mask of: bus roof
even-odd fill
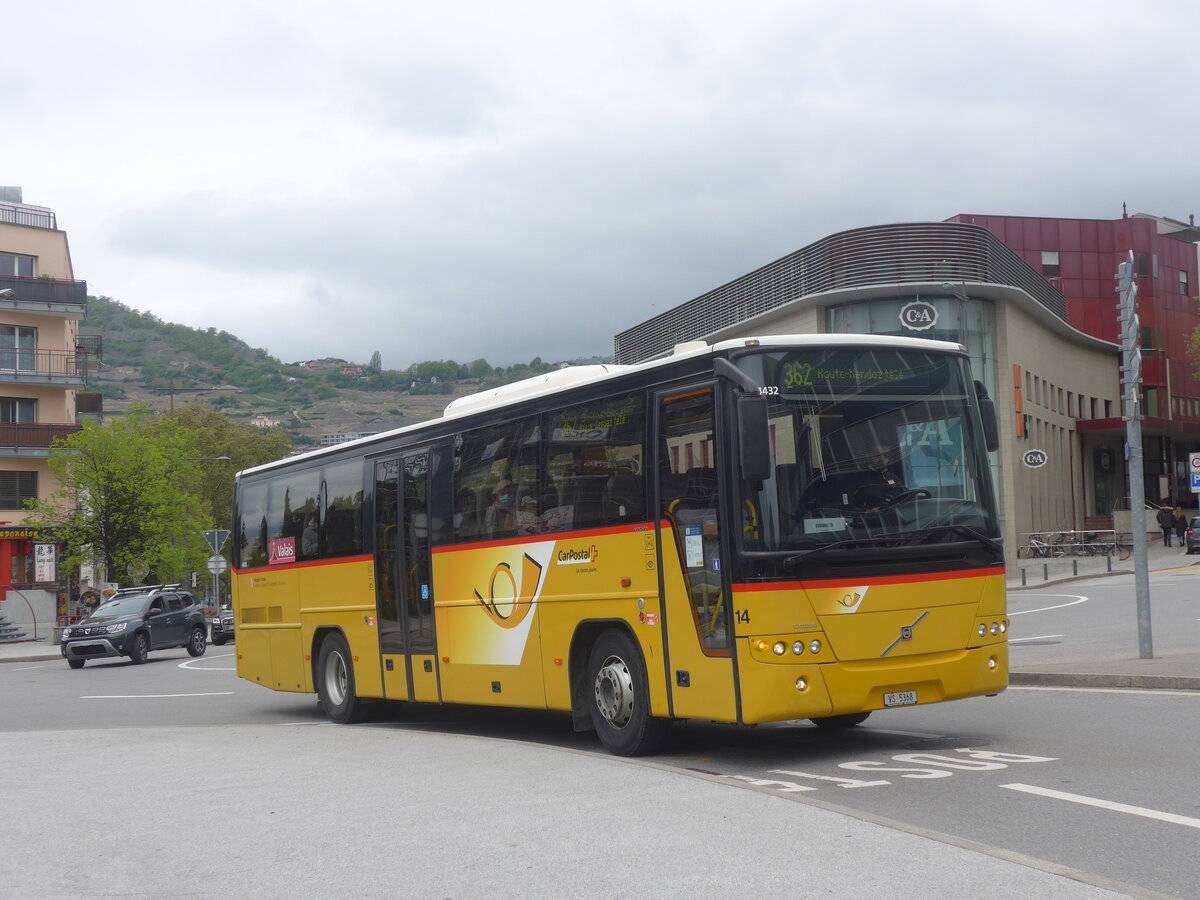
[[[684,360],[710,355],[717,356],[748,348],[854,346],[965,354],[965,348],[958,343],[919,338],[863,334],[791,334],[729,339],[712,344],[697,340],[678,345],[671,354],[632,365],[603,364],[561,368],[513,383],[458,398],[448,404],[440,418],[428,420],[262,464],[239,472],[239,476],[339,452],[357,445],[370,445],[398,435],[428,427],[432,424],[504,407],[526,400],[550,395],[570,388],[601,382],[632,372],[646,372]]]

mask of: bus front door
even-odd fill
[[[422,450],[375,462],[375,504],[376,594],[385,694],[393,700],[439,701],[440,697],[435,651],[429,505],[430,450]]]
[[[707,386],[659,397],[659,490],[658,503],[662,556],[663,596],[670,668],[668,679],[673,716],[735,722],[737,718],[735,671],[732,659],[728,567],[722,564],[728,542],[722,534],[713,387]]]

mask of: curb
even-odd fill
[[[1011,686],[1083,687],[1098,688],[1135,688],[1161,690],[1200,691],[1200,677],[1163,675],[1126,675],[1106,674],[1009,672],[1009,682]]]

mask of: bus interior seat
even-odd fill
[[[604,489],[604,503],[606,519],[610,521],[620,521],[624,519],[640,517],[643,511],[643,491],[641,478],[628,469],[618,469],[608,476]]]

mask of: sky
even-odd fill
[[[483,0],[311,2],[307,0],[46,0],[21,6],[0,61],[5,107],[0,123],[0,184],[22,186],[25,203],[51,207],[69,238],[75,274],[98,294],[171,322],[229,332],[287,362],[331,356],[365,364],[377,350],[386,369],[431,359],[486,360],[495,365],[611,354],[613,335],[838,230],[897,222],[940,221],[958,213],[1116,219],[1123,208],[1186,220],[1197,208],[1200,117],[1191,75],[1200,9],[1194,1],[862,0],[858,2],[659,0]]]

